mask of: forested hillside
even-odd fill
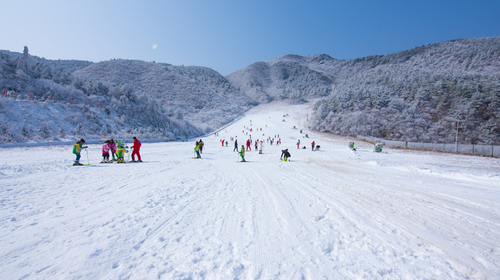
[[[26,47],[23,54],[0,50],[0,89],[3,93],[0,102],[0,142],[14,142],[86,136],[101,137],[116,135],[128,136],[132,134],[155,139],[178,139],[195,136],[215,130],[237,118],[254,105],[275,100],[287,100],[293,104],[321,98],[315,105],[314,114],[310,120],[310,128],[342,135],[365,135],[394,140],[428,142],[454,142],[458,122],[460,143],[500,144],[500,37],[455,40],[421,47],[384,56],[373,56],[348,60],[338,60],[324,54],[309,56],[287,55],[264,62],[257,62],[225,77],[210,68],[194,66],[185,67],[161,63],[116,59],[97,63],[68,60],[48,60],[30,55]]]
[[[155,140],[172,140],[198,136],[206,132],[212,131],[236,118],[256,103],[233,88],[222,75],[208,68],[175,66],[160,63],[125,60],[114,60],[97,63],[67,60],[48,60],[30,55],[26,46],[23,54],[6,51],[0,51],[0,88],[2,95],[0,102],[0,143],[63,140],[84,137],[90,138],[127,137],[135,136]]]
[[[493,38],[456,40],[418,48],[385,56],[376,56],[342,62],[339,71],[328,71],[334,79],[331,95],[317,103],[315,107],[315,117],[312,125],[315,129],[346,135],[369,135],[394,140],[428,142],[454,142],[457,120],[459,120],[459,142],[464,143],[473,143],[500,144],[499,134],[500,120],[500,38]],[[325,70],[336,68],[329,66]]]
[[[279,100],[288,99],[291,104],[304,102],[308,98],[323,97],[329,95],[331,88],[331,81],[326,75],[314,70],[310,67],[294,60],[296,56],[288,55],[277,59],[266,62],[257,62],[241,70],[235,72],[227,76],[228,80],[247,95],[257,101],[266,103],[275,100]]]
[[[264,102],[277,99],[289,99],[292,103],[301,102],[306,98],[325,97],[315,104],[315,113],[310,124],[313,129],[344,135],[365,135],[395,140],[427,142],[454,142],[457,122],[459,119],[459,138],[461,143],[475,143],[500,144],[499,136],[500,130],[500,37],[456,40],[416,48],[384,56],[373,56],[348,60],[338,60],[324,54],[304,57],[296,55],[288,55],[276,58],[266,62],[258,62],[231,74],[226,78],[245,93],[255,99]]]
[[[194,66],[174,66],[169,64],[131,60],[112,60],[94,64],[74,72],[73,75],[77,80],[99,82],[105,85],[126,85],[137,95],[144,96],[157,101],[169,116],[179,114],[196,126],[207,132],[215,129],[235,119],[251,107],[257,104],[230,84],[225,77],[210,68]]]

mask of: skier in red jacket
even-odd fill
[[[250,139],[247,139],[246,145],[246,149],[247,151],[250,150],[251,152],[251,144]]]
[[[139,151],[140,151],[141,143],[136,137],[133,137],[134,141],[133,146],[131,148],[133,149],[132,156],[132,161],[135,162],[135,155],[137,155],[138,159],[137,163],[138,162],[142,162],[141,157]]]

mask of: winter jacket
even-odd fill
[[[82,143],[79,141],[77,141],[73,146],[73,154],[80,154],[80,153],[82,149]]]
[[[241,147],[240,152],[239,153],[242,158],[245,154],[245,150],[244,147]]]
[[[117,143],[115,142],[111,142],[113,143],[108,143],[109,150],[113,151],[111,152],[116,152],[117,148]]]
[[[110,150],[110,147],[108,143],[104,143],[102,147],[102,153],[104,154],[108,154]]]
[[[118,148],[116,152],[117,153],[117,157],[119,158],[123,158],[124,157],[124,153],[128,152],[123,148]]]
[[[280,158],[287,158],[291,157],[290,153],[289,153],[288,149],[284,149],[286,150],[283,150]]]
[[[141,142],[137,139],[135,139],[132,147],[130,147],[136,151],[139,151],[141,146]]]

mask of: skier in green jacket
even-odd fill
[[[77,155],[76,156],[76,159],[73,165],[82,165],[79,161],[81,156],[80,154],[82,149],[85,149],[89,147],[87,146],[82,146],[85,142],[85,140],[83,139],[79,139],[73,146],[73,154]]]
[[[243,145],[242,145],[239,153],[242,158],[242,162],[246,162],[245,158],[244,157],[245,153],[245,149]]]
[[[198,141],[196,141],[194,150],[196,154],[196,158],[201,158],[200,151],[200,145]]]

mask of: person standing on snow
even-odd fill
[[[109,161],[109,153],[110,149],[109,144],[110,141],[108,140],[106,141],[105,141],[102,147],[102,153],[103,161],[102,159],[101,163],[108,163]]]
[[[262,149],[263,143],[261,140],[258,144],[258,148],[259,154],[262,154]]]
[[[315,147],[315,142],[314,141],[311,143],[312,149],[313,152]]]
[[[297,143],[297,149],[299,149],[300,143],[300,138]]]
[[[235,139],[235,143],[233,151],[237,151],[238,153],[238,144],[237,139]]]
[[[82,165],[79,161],[81,157],[81,150],[84,149],[88,148],[88,146],[82,146],[85,142],[85,140],[83,139],[79,139],[73,146],[73,154],[77,155],[76,156],[76,159],[73,165]]]
[[[130,148],[133,149],[132,156],[132,162],[136,162],[135,159],[135,155],[137,155],[138,159],[137,163],[138,162],[142,162],[141,157],[139,151],[140,151],[141,143],[135,136],[133,138],[134,142],[132,147]]]
[[[112,157],[112,161],[116,161],[115,157],[116,155],[117,147],[117,143],[115,143],[113,139],[110,139],[108,142],[109,150],[111,151]]]
[[[245,149],[243,145],[242,144],[241,149],[239,153],[242,159],[242,162],[246,162],[245,158],[244,157],[245,153]]]
[[[128,151],[124,149],[123,145],[120,144],[118,147],[117,152],[116,150],[117,158],[117,163],[125,163],[124,158],[124,154]]]
[[[196,158],[201,158],[200,151],[200,145],[198,141],[195,142],[195,146],[194,150],[196,154]]]
[[[246,145],[246,149],[248,152],[249,148],[251,152],[251,143],[249,139],[247,139]]]
[[[201,138],[199,142],[198,141],[199,145],[200,154],[202,154],[203,147],[204,145],[204,143]]]

